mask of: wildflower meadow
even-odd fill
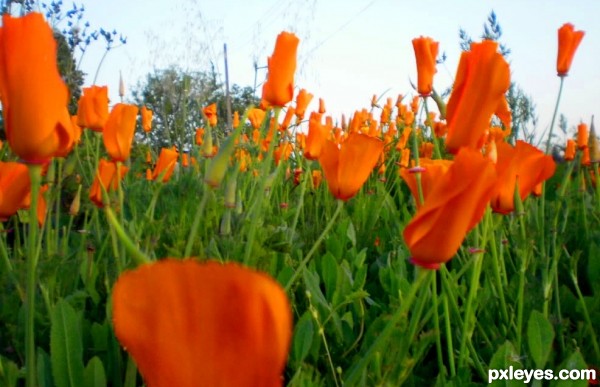
[[[449,91],[435,87],[441,47],[434,37],[414,36],[414,62],[418,75],[413,88],[398,96],[361,96],[356,102],[364,107],[333,118],[316,90],[307,90],[294,81],[301,39],[286,30],[274,37],[266,79],[256,97],[235,86],[224,94],[198,94],[198,79],[164,71],[132,100],[109,101],[108,85],[98,85],[77,72],[67,53],[92,42],[90,35],[118,45],[117,33],[104,31],[65,35],[50,26],[48,14],[58,15],[60,3],[45,15],[32,8],[5,9],[0,30],[0,99],[2,104],[0,181],[0,386],[54,387],[319,386],[468,386],[483,385],[586,386],[600,383],[600,225],[599,142],[593,121],[579,124],[576,136],[558,137],[560,98],[585,33],[569,22],[557,27],[556,80],[556,106],[550,127],[541,140],[525,135],[510,70],[503,46],[493,36],[466,43]],[[152,86],[166,84],[177,98],[167,100]],[[82,11],[75,7],[63,16],[73,19]],[[314,97],[319,110],[307,109]]]

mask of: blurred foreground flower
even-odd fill
[[[320,163],[324,172],[330,192],[338,199],[346,201],[351,198],[357,193],[368,178],[380,157],[384,147],[384,142],[380,139],[363,134],[357,133],[351,133],[346,140],[339,145],[330,140],[326,140],[322,148],[319,158]]]
[[[278,35],[272,56],[268,58],[268,77],[263,86],[263,99],[272,105],[282,107],[293,99],[294,76],[296,67],[296,54],[299,40],[293,33],[283,32]]]
[[[425,201],[413,218],[405,228],[403,233],[404,239],[410,250],[413,263],[431,269],[437,269],[441,263],[445,263],[455,255],[468,232],[477,225],[483,216],[496,184],[496,173],[492,162],[484,157],[479,151],[464,148],[458,154],[445,174],[440,176],[430,189]]]
[[[70,116],[67,109],[68,97],[68,90],[58,71],[57,64],[57,46],[51,28],[40,13],[31,13],[16,19],[7,14],[3,15],[0,31],[0,96],[7,139],[14,153],[29,163],[44,163],[57,154],[73,146],[73,136]]]
[[[292,331],[291,307],[284,292],[279,284],[266,275],[232,263],[223,265],[216,262],[201,263],[194,260],[166,259],[123,273],[113,288],[113,317],[116,336],[136,362],[141,373],[149,387],[236,386],[282,386],[282,375],[286,362]]]
[[[568,75],[575,53],[579,45],[585,34],[584,31],[574,31],[574,25],[570,23],[565,23],[558,31],[558,44],[557,67],[557,75],[561,77]]]

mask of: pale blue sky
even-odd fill
[[[600,13],[600,0],[463,0],[459,1],[437,0],[405,1],[381,0],[350,1],[338,0],[260,0],[256,1],[222,0],[209,2],[196,0],[151,1],[145,0],[85,0],[87,17],[93,25],[117,30],[128,37],[128,43],[110,53],[101,70],[97,84],[107,84],[115,97],[120,69],[128,87],[154,68],[163,68],[172,63],[194,70],[206,70],[212,61],[223,74],[223,42],[228,44],[230,82],[242,85],[254,85],[254,61],[263,66],[272,50],[276,36],[282,30],[293,31],[301,38],[296,85],[307,89],[318,97],[325,99],[328,112],[338,119],[342,112],[349,115],[356,109],[368,106],[372,95],[386,92],[390,96],[413,93],[408,79],[416,80],[416,68],[411,40],[421,35],[429,36],[440,42],[440,48],[448,57],[445,66],[439,66],[433,85],[442,90],[451,84],[460,54],[458,31],[461,26],[476,40],[482,32],[482,26],[491,10],[495,11],[504,33],[502,40],[513,50],[510,56],[512,78],[535,100],[539,117],[538,132],[549,126],[559,83],[556,73],[557,30],[565,21],[586,32],[565,84],[560,111],[567,116],[571,127],[582,119],[588,123],[600,104],[600,24],[596,18]],[[88,83],[92,80],[101,52],[89,52],[82,63],[82,68],[89,73]],[[264,78],[265,70],[258,70],[259,83]]]

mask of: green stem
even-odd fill
[[[437,159],[441,159],[442,157],[441,153],[438,139],[436,136],[433,126],[429,126],[430,130],[432,139],[434,146],[434,158]],[[422,98],[426,116],[425,123],[429,122],[429,112],[427,102],[427,96],[423,96]]]
[[[431,270],[422,269],[418,269],[417,276],[408,293],[400,306],[388,321],[386,325],[379,335],[360,359],[352,367],[347,374],[345,381],[345,385],[357,385],[359,378],[361,378],[363,371],[374,356],[388,340],[393,331],[402,318],[406,316],[417,296],[418,291],[422,288],[423,284],[430,279],[433,274]]]
[[[139,249],[133,241],[129,237],[126,232],[123,228],[113,211],[107,206],[105,208],[105,213],[110,224],[118,236],[120,240],[123,244],[126,250],[131,256],[134,262],[138,265],[149,263],[150,259],[142,252]]]
[[[434,317],[434,326],[436,338],[436,350],[438,365],[439,370],[445,370],[443,359],[441,337],[441,333],[439,319],[439,307],[437,291],[437,271],[436,271],[433,278],[431,286],[432,286],[431,291],[432,292]]]
[[[210,187],[206,184],[205,184],[202,198],[196,212],[187,242],[184,254],[184,257],[190,257],[195,240],[198,229],[202,215],[210,193]]]
[[[310,250],[304,258],[290,279],[285,287],[285,291],[288,292],[293,284],[296,280],[299,275],[304,269],[310,259],[317,250],[320,245],[327,235],[341,212],[344,202],[341,200],[337,200],[337,205],[336,210],[323,231],[319,237]]]
[[[443,294],[442,298],[444,311],[445,332],[446,336],[446,342],[448,358],[449,362],[450,374],[452,380],[456,374],[456,370],[455,366],[452,333],[452,329],[450,321],[450,313],[448,303],[447,294]],[[442,274],[442,281],[444,280],[444,276]]]
[[[26,352],[25,356],[26,370],[26,387],[33,387],[37,386],[36,377],[35,350],[35,297],[37,264],[39,251],[37,247],[38,231],[37,213],[39,192],[40,191],[42,166],[38,164],[30,164],[28,166],[31,185],[31,202],[29,210],[29,228],[27,256],[26,309],[26,319],[25,340]]]
[[[560,84],[554,111],[553,114],[550,127],[547,141],[546,145],[546,149],[545,153],[548,153],[550,150],[551,142],[553,131],[554,126],[557,114],[564,83],[564,76],[560,76]]]

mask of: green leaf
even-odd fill
[[[325,284],[326,295],[329,302],[333,302],[335,290],[337,285],[338,267],[337,263],[335,259],[332,255],[327,253],[323,257],[321,263],[321,272],[324,284]]]
[[[68,302],[62,299],[55,305],[52,313],[51,340],[51,356],[52,370],[56,387],[78,387],[83,386],[83,377],[84,371],[83,360],[83,353],[81,331],[78,315]]]
[[[292,353],[295,360],[299,363],[303,361],[308,354],[312,345],[314,336],[314,328],[312,318],[309,312],[305,312],[296,325],[294,332]]]
[[[54,386],[52,376],[51,362],[50,357],[42,348],[38,347],[36,356],[37,378],[38,385],[41,387],[50,387]]]
[[[554,371],[555,378],[550,385],[552,387],[584,387],[588,386],[588,380],[561,380],[558,378],[560,370],[584,370],[589,368],[581,353],[578,351],[572,354],[556,369]]]
[[[19,374],[19,370],[16,364],[10,360],[6,359],[7,358],[0,357],[0,380],[1,384],[0,385],[8,387],[13,387],[17,385],[17,381]]]
[[[540,311],[533,310],[530,315],[527,326],[528,345],[530,350],[530,354],[534,361],[537,368],[539,369],[543,368],[546,363],[551,352],[553,342],[555,334],[552,324],[547,319]]]
[[[106,387],[107,384],[104,367],[101,361],[98,357],[93,357],[88,363],[85,369],[84,373],[85,387]]]
[[[600,259],[597,258],[600,257],[600,248],[596,243],[592,243],[590,247],[590,251],[588,255],[588,262],[587,273],[589,281],[593,289],[596,296],[600,295]]]
[[[511,366],[513,370],[520,369],[522,368],[522,364],[518,362],[519,358],[513,345],[510,341],[506,341],[502,346],[500,346],[492,358],[489,367],[490,370],[495,370],[499,371],[504,370],[509,370]],[[496,387],[503,386],[509,387],[518,386],[522,386],[525,384],[522,380],[499,378],[492,381],[491,385]]]
[[[356,231],[354,226],[352,222],[349,222],[347,230],[346,235],[352,244],[353,247],[357,246],[356,245]]]

